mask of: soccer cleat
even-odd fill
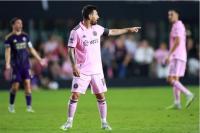
[[[72,121],[68,121],[59,128],[64,131],[71,129],[69,128],[72,128]]]
[[[8,110],[10,113],[15,113],[15,110],[14,105],[9,105]]]
[[[185,107],[188,108],[194,100],[194,98],[195,98],[193,94],[189,95],[185,98],[187,99]]]
[[[33,107],[27,107],[27,110],[26,111],[30,113],[34,113],[35,111],[31,108]]]
[[[111,131],[112,129],[109,125],[108,123],[102,123],[102,127],[101,128],[105,130]]]
[[[181,105],[182,104],[173,104],[169,106],[165,109],[170,110],[174,110],[172,109],[176,110],[180,110],[182,108]]]

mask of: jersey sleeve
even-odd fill
[[[103,27],[99,25],[98,24],[99,33],[100,31],[101,35],[106,36],[108,36],[109,32],[109,29]]]
[[[69,37],[68,43],[68,47],[76,47],[78,40],[78,36],[76,31],[74,30],[72,30]]]
[[[31,40],[30,42],[30,38],[27,34],[26,39],[27,37],[27,42],[28,48],[32,48],[33,46]]]
[[[11,41],[10,37],[6,37],[4,43],[5,48],[6,47],[10,47],[11,45]]]
[[[182,32],[181,33],[182,28],[180,24],[176,24],[175,26],[174,24],[172,35],[174,37],[180,37]]]

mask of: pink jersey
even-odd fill
[[[187,58],[186,47],[186,32],[184,24],[183,25],[182,21],[178,20],[180,21],[175,22],[172,27],[171,29],[170,36],[170,48],[171,50],[174,44],[174,41],[175,37],[179,37],[180,43],[173,53],[172,52],[171,60],[174,59],[179,59],[186,62]]]
[[[71,31],[68,43],[68,47],[74,47],[75,49],[75,54],[76,64],[81,73],[86,75],[99,74],[103,73],[101,57],[100,41],[100,37],[104,34],[108,34],[108,30],[99,25],[93,25],[91,28],[87,29],[80,21],[79,25],[78,25]]]

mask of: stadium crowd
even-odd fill
[[[118,78],[130,78],[135,76],[157,78],[166,78],[168,71],[168,66],[163,62],[168,53],[168,42],[164,40],[162,36],[159,36],[155,33],[156,25],[151,23],[146,23],[142,32],[137,35],[133,34],[129,34],[116,37],[103,37],[101,44],[102,45],[101,49],[103,66],[105,77],[109,79]],[[36,25],[35,25],[34,21],[30,20],[27,27],[25,27],[25,31],[29,31],[28,32],[32,39],[34,46],[39,53],[48,60],[48,65],[47,69],[42,68],[39,64],[35,58],[31,58],[32,69],[32,73],[33,77],[32,80],[33,88],[38,86],[40,84],[49,88],[58,88],[57,80],[68,80],[72,79],[72,70],[67,52],[67,44],[68,34],[63,29],[63,25],[67,25],[68,32],[73,27],[75,22],[69,19],[67,22],[59,21],[55,21],[51,23],[46,23],[44,27],[43,27],[38,30]],[[188,76],[194,76],[198,77],[200,60],[199,42],[194,39],[189,28],[187,28],[187,40],[188,66],[186,74]],[[7,28],[1,32],[1,53],[3,52],[3,35],[9,32]],[[123,25],[128,25],[129,23],[125,23],[122,20],[117,23],[124,23]],[[157,41],[152,41],[152,38],[157,38]],[[169,34],[165,32],[163,33],[166,37]],[[50,27],[54,27],[53,31]],[[117,25],[115,22],[113,25]],[[165,23],[165,27],[167,27]],[[145,30],[145,34],[143,33]],[[1,58],[3,57],[1,54]],[[109,25],[113,24],[106,24]]]

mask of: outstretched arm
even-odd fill
[[[139,30],[140,29],[142,28],[140,27],[130,27],[130,28],[116,29],[109,29],[109,34],[107,35],[111,36],[115,36],[120,35],[127,33],[131,33],[136,32],[136,34]]]

